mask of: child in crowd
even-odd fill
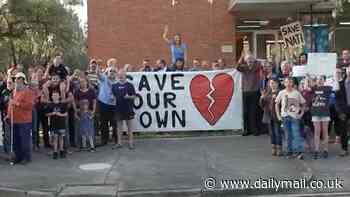
[[[64,149],[64,140],[66,133],[67,128],[66,121],[68,113],[67,112],[67,107],[65,103],[60,102],[60,95],[58,91],[54,91],[52,94],[52,100],[53,102],[49,104],[48,108],[49,110],[47,115],[49,118],[50,125],[50,129],[53,135],[53,142],[54,148],[53,159],[57,159],[58,157],[58,148],[60,152],[60,158],[64,158],[66,157],[66,153]]]
[[[313,89],[313,96],[311,108],[312,121],[314,125],[314,151],[313,158],[317,160],[319,156],[320,142],[320,137],[322,132],[322,137],[324,146],[322,154],[322,158],[328,158],[328,142],[329,138],[328,131],[328,126],[330,119],[330,115],[329,104],[330,96],[332,92],[332,86],[325,86],[325,82],[326,78],[325,76],[318,76],[316,85]]]
[[[277,78],[273,78],[269,80],[268,85],[268,89],[264,89],[261,94],[260,103],[261,106],[264,110],[264,117],[263,119],[265,123],[268,123],[268,128],[270,133],[272,148],[272,156],[282,156],[282,145],[283,131],[282,131],[280,122],[277,117],[275,109],[275,104],[276,98],[279,92],[279,81]]]
[[[118,130],[118,141],[115,147],[116,148],[121,148],[122,146],[121,139],[122,129],[122,125],[124,121],[125,121],[128,128],[129,144],[129,149],[134,149],[133,139],[132,122],[133,118],[134,120],[134,115],[135,115],[133,107],[133,101],[136,97],[135,89],[133,84],[127,81],[126,74],[126,73],[122,68],[118,73],[117,77],[119,81],[115,84],[113,84],[112,88],[112,92],[116,99],[117,103],[117,108],[116,115]]]
[[[301,119],[304,113],[304,106],[306,101],[305,100],[298,90],[294,89],[294,81],[292,77],[287,77],[284,82],[285,89],[279,92],[277,97],[275,106],[276,110],[276,114],[279,120],[283,122],[283,127],[287,136],[287,158],[293,158],[304,159],[304,140],[301,135]]]
[[[93,115],[89,108],[89,101],[87,100],[82,100],[80,104],[79,123],[80,134],[82,138],[82,146],[83,150],[86,150],[87,146],[87,140],[89,141],[90,145],[90,152],[95,152],[94,137],[95,134],[94,123]]]

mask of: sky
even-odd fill
[[[84,27],[87,22],[87,0],[83,0],[83,6],[76,6],[74,9],[75,11],[78,15],[80,19],[82,27]]]

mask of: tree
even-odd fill
[[[336,7],[337,12],[335,13],[337,13],[337,17],[336,18],[338,22],[343,21],[349,21],[350,19],[350,0],[337,0],[337,9]]]
[[[80,1],[76,0],[71,0],[64,3],[59,0],[9,0],[0,7],[0,22],[1,26],[0,33],[0,52],[7,49],[8,53],[4,53],[4,55],[0,55],[0,63],[21,63],[25,65],[35,64],[35,65],[48,63],[56,53],[63,52],[67,64],[77,67],[82,67],[86,62],[86,39],[80,26],[79,19],[70,6],[79,5]]]

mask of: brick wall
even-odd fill
[[[111,57],[116,57],[121,65],[128,63],[135,65],[140,65],[143,58],[148,57],[153,62],[160,57],[164,57],[169,63],[170,59],[170,51],[167,44],[161,38],[165,23],[170,25],[169,39],[176,33],[181,33],[184,41],[188,46],[189,50],[188,59],[198,58],[211,60],[215,58],[222,57],[226,58],[230,64],[234,58],[234,53],[221,53],[221,45],[234,45],[234,17],[228,11],[228,0],[215,0],[212,11],[207,0],[179,0],[180,4],[175,8],[171,8],[171,0],[88,0],[88,51],[90,57],[99,58],[105,60]]]

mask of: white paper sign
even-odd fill
[[[336,70],[337,58],[337,54],[335,53],[309,53],[308,56],[308,62],[307,69],[306,69],[308,74],[313,75],[320,76],[318,75],[333,76]]]
[[[302,77],[306,76],[306,66],[294,66],[292,71],[293,77]]]
[[[130,82],[134,84],[137,95],[134,103],[135,111],[135,118],[133,121],[134,131],[143,132],[176,131],[207,130],[223,130],[242,129],[243,125],[241,74],[235,70],[223,70],[221,71],[195,72],[165,72],[129,73],[131,78]]]

